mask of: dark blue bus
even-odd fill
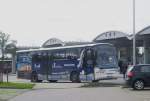
[[[29,79],[33,82],[42,82],[43,80],[47,80],[51,82],[55,82],[59,80],[69,80],[73,82],[88,81],[96,81],[106,79],[115,79],[117,78],[119,73],[118,70],[118,64],[116,56],[116,51],[113,45],[104,43],[99,43],[97,44],[76,45],[74,46],[66,46],[47,48],[33,49],[29,50],[25,50],[17,51],[17,74],[18,78]]]

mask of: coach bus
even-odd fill
[[[59,80],[69,80],[73,82],[90,81],[96,81],[108,79],[117,79],[119,73],[118,68],[118,62],[116,56],[116,51],[113,45],[105,43],[96,43],[92,44],[80,45],[68,46],[64,46],[48,48],[44,48],[25,50],[17,51],[17,65],[16,63],[17,69],[17,74],[18,78],[26,79],[30,79],[32,83],[33,82],[42,82],[43,80],[47,80],[50,82],[55,82]]]

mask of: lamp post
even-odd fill
[[[137,64],[136,63],[136,39],[135,26],[135,0],[133,0],[133,65]]]

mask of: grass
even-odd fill
[[[16,94],[17,92],[16,91],[6,90],[0,90],[0,95],[5,94]]]
[[[0,88],[4,88],[17,89],[32,89],[33,88],[35,84],[25,83],[19,83],[7,82],[9,83],[5,82],[0,82]]]

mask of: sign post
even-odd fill
[[[3,64],[1,64],[0,67],[0,82],[3,82]]]

